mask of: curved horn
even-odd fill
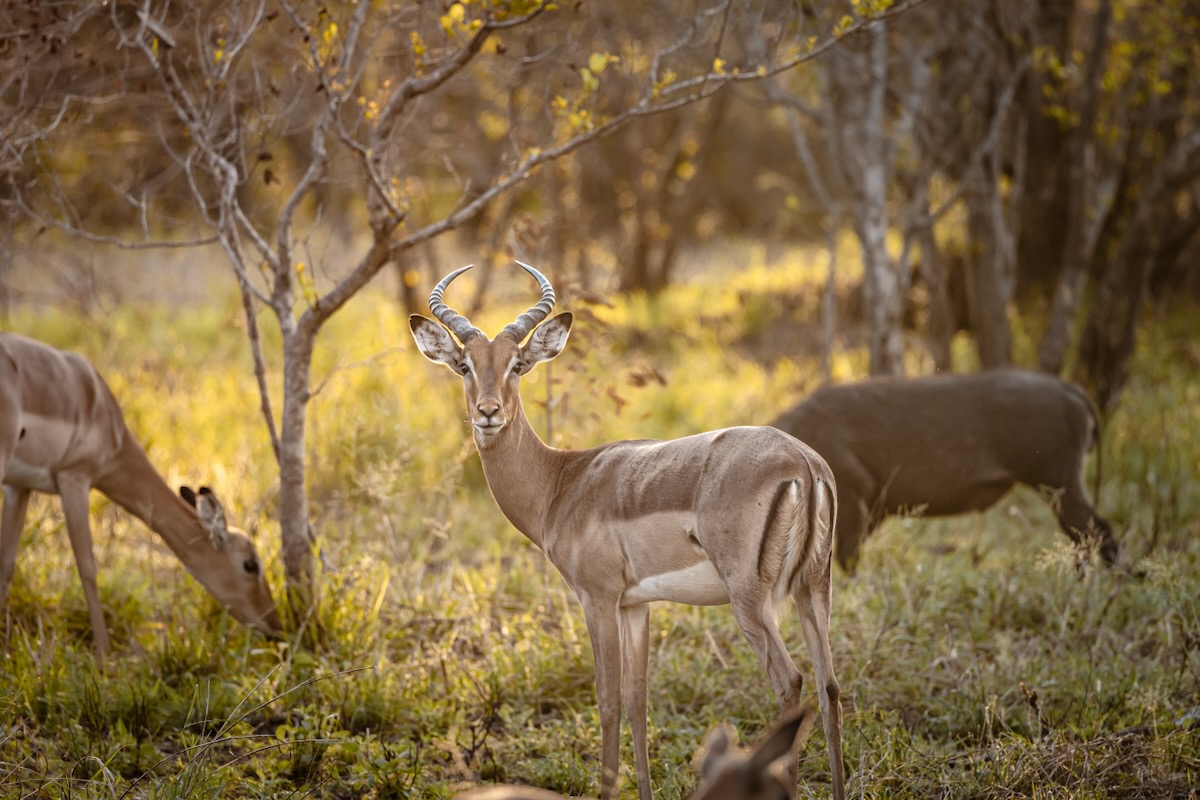
[[[530,265],[517,261],[517,263],[534,277],[541,288],[542,294],[540,301],[504,328],[503,332],[509,333],[519,343],[525,339],[539,323],[543,321],[554,307],[556,299],[554,289],[550,283],[540,272]]]
[[[452,272],[443,278],[432,291],[429,298],[429,305],[432,314],[441,322],[463,343],[473,336],[482,333],[469,322],[469,320],[444,304],[442,298],[445,290],[451,281],[464,272],[471,269],[474,265],[467,265]]]

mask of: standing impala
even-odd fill
[[[487,482],[498,505],[510,522],[546,553],[581,601],[593,647],[602,732],[601,798],[616,796],[622,701],[633,732],[640,800],[651,798],[647,730],[648,603],[659,599],[699,605],[731,604],[740,627],[768,673],[783,716],[800,703],[802,679],[785,646],[776,621],[776,610],[791,594],[800,612],[802,629],[814,667],[831,765],[834,798],[844,798],[840,696],[829,645],[832,537],[837,513],[834,476],[822,458],[801,442],[771,427],[742,427],[713,431],[670,441],[624,441],[584,450],[559,450],[543,444],[526,419],[519,396],[519,378],[539,362],[555,358],[566,343],[573,317],[565,312],[540,325],[554,307],[553,286],[535,269],[519,262],[541,285],[541,301],[506,327],[493,341],[441,301],[447,285],[469,266],[448,274],[430,293],[430,310],[445,327],[416,314],[409,321],[420,352],[463,376],[468,413]]]
[[[243,531],[227,527],[223,510],[212,491],[202,487],[198,496],[185,487],[177,496],[157,473],[125,424],[121,409],[104,380],[84,358],[15,334],[0,332],[0,477],[5,488],[0,524],[0,607],[4,607],[31,491],[59,494],[89,613],[95,650],[100,661],[108,654],[109,641],[96,582],[97,573],[89,521],[89,492],[94,487],[155,530],[205,588],[239,620],[271,634],[280,630],[281,622],[253,544]]]

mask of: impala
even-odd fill
[[[688,800],[795,800],[797,793],[791,763],[794,753],[807,737],[814,723],[816,712],[810,700],[797,712],[793,714],[753,745],[745,748],[736,745],[736,735],[728,725],[721,725],[710,732],[696,757],[701,779],[699,785]],[[493,786],[471,790],[458,796],[458,800],[564,800],[563,796],[547,790],[521,786]]]
[[[732,427],[669,441],[622,441],[580,451],[548,447],[530,426],[519,397],[519,376],[562,352],[573,318],[566,312],[543,323],[556,301],[552,285],[535,269],[519,262],[541,285],[541,300],[491,339],[441,301],[446,287],[469,266],[450,273],[432,290],[429,308],[442,325],[416,314],[409,321],[417,346],[429,360],[444,363],[463,377],[467,409],[486,479],[497,504],[511,523],[545,552],[581,601],[593,649],[602,738],[601,798],[614,797],[617,783],[622,702],[632,728],[640,800],[651,798],[647,737],[648,604],[661,599],[699,605],[731,604],[740,627],[769,676],[782,716],[799,704],[802,680],[778,629],[776,611],[790,594],[800,611],[801,626],[815,672],[828,747],[834,797],[843,798],[840,691],[834,672],[828,637],[831,596],[832,538],[836,517],[836,492],[832,471],[810,447],[772,427]]]
[[[186,487],[177,496],[157,473],[127,427],[121,410],[105,381],[87,360],[14,333],[0,333],[0,475],[5,489],[0,525],[0,607],[5,607],[31,491],[59,495],[88,610],[96,656],[103,662],[110,645],[96,582],[97,571],[88,516],[90,489],[96,488],[159,534],[184,565],[236,619],[270,633],[278,632],[282,625],[253,543],[244,532],[227,526],[224,510],[210,489],[202,488],[198,496]]]

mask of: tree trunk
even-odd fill
[[[870,27],[867,59],[869,80],[863,116],[858,120],[861,151],[861,191],[858,228],[864,259],[864,301],[868,318],[869,370],[871,375],[899,375],[904,373],[901,330],[904,294],[906,285],[886,247],[888,185],[886,132],[884,128],[885,98],[887,83],[887,44],[885,23],[879,21]]]
[[[869,371],[871,375],[900,375],[904,373],[901,331],[904,286],[893,260],[886,250],[886,221],[881,214],[872,214],[871,219],[863,220],[859,230],[864,262],[864,303],[868,322]]]
[[[1079,120],[1069,138],[1069,184],[1065,196],[1069,198],[1066,226],[1062,231],[1062,265],[1054,295],[1047,328],[1039,345],[1039,364],[1041,369],[1052,374],[1061,373],[1070,339],[1070,329],[1085,286],[1087,271],[1095,238],[1089,231],[1089,214],[1092,210],[1094,178],[1094,132],[1100,98],[1101,78],[1106,58],[1109,22],[1111,18],[1111,0],[1100,0],[1094,21],[1092,40],[1085,69],[1086,75]]]
[[[996,219],[995,203],[999,189],[991,179],[992,171],[985,164],[976,175],[968,175],[963,193],[967,208],[967,231],[970,250],[965,275],[969,314],[982,369],[992,369],[1011,364],[1011,340],[1007,315],[1008,293],[1003,249],[999,238],[1002,234],[1002,220]]]
[[[280,473],[279,516],[281,527],[281,553],[286,573],[289,604],[297,619],[302,620],[316,608],[316,585],[314,581],[314,542],[308,519],[306,481],[306,420],[307,404],[310,398],[310,381],[314,339],[313,333],[292,324],[292,331],[284,331],[284,378],[279,461]]]
[[[826,279],[821,304],[821,322],[822,338],[821,371],[822,378],[825,383],[831,382],[833,370],[832,359],[833,349],[837,327],[837,303],[838,241],[842,225],[842,216],[839,206],[833,205],[830,210],[826,237],[828,256]]]
[[[1110,260],[1098,286],[1079,344],[1079,371],[1082,383],[1090,389],[1102,415],[1108,415],[1115,407],[1129,374],[1129,363],[1135,348],[1137,327],[1140,319],[1149,274],[1154,262],[1158,236],[1155,225],[1135,223],[1132,230],[1128,231],[1117,254]]]
[[[947,270],[932,226],[925,226],[920,233],[921,262],[920,269],[929,294],[928,325],[928,344],[936,372],[952,371],[952,340],[956,329],[949,297]]]
[[[1025,126],[1025,163],[1022,170],[1024,181],[1022,197],[1018,209],[1020,238],[1017,243],[1015,297],[1022,300],[1046,293],[1054,286],[1063,263],[1063,232],[1066,228],[1070,196],[1067,154],[1068,136],[1060,121],[1047,113],[1050,102],[1046,94],[1060,96],[1062,81],[1043,67],[1030,70],[1025,85],[1023,111]],[[1054,55],[1064,63],[1070,63],[1070,28],[1077,0],[1039,0],[1033,36],[1035,45]]]

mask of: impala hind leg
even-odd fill
[[[781,716],[785,716],[800,703],[802,676],[790,655],[779,630],[774,611],[768,602],[740,602],[735,599],[732,603],[736,619],[744,635],[766,671],[778,701]],[[738,598],[738,594],[731,592],[731,597]]]
[[[785,720],[792,716],[802,704],[803,677],[788,651],[778,627],[774,610],[768,601],[740,601],[736,599],[745,596],[731,590],[732,603],[736,619],[752,649],[758,657],[768,675],[778,702],[780,719]],[[798,742],[793,745],[787,768],[791,786],[795,785],[797,774],[797,757],[802,743]]]
[[[606,598],[598,598],[580,593],[580,598],[594,655],[596,688],[601,724],[602,751],[601,756],[601,800],[611,800],[617,796],[617,783],[619,778],[623,659],[621,650],[622,639],[617,601]],[[649,787],[639,786],[639,797],[643,800],[648,797]]]
[[[840,688],[834,672],[829,636],[831,593],[829,572],[821,574],[815,585],[802,586],[795,591],[793,596],[799,612],[802,630],[816,677],[817,693],[827,741],[831,772],[832,789],[835,800],[842,800],[845,796],[845,782],[842,747],[842,709],[840,701]]]
[[[649,604],[619,608],[621,652],[623,656],[621,683],[625,715],[629,721],[634,746],[638,779],[638,791],[640,800],[648,800],[651,796],[650,768],[648,754],[648,687],[647,680],[649,645]]]

